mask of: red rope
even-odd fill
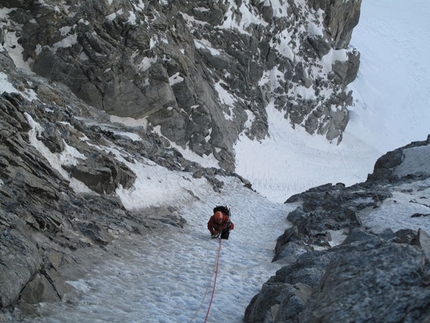
[[[206,323],[209,315],[212,304],[215,291],[217,278],[218,272],[220,255],[221,251],[221,242],[222,240],[223,239],[219,238],[219,245],[217,257],[216,262],[215,275],[213,288],[209,306],[208,309],[204,322],[205,323]]]
[[[203,297],[199,306],[195,312],[193,316],[189,322],[187,323],[192,323],[197,315],[197,314],[200,310],[201,309],[205,299],[209,291],[210,285],[211,287],[211,282],[213,278],[215,275],[215,271],[214,271],[212,276],[206,289]]]

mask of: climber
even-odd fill
[[[229,238],[230,230],[234,230],[234,225],[230,218],[230,211],[227,207],[223,206],[218,206],[214,208],[214,214],[210,218],[208,222],[207,226],[212,238],[216,238],[227,239]]]

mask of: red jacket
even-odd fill
[[[220,224],[216,223],[214,219],[214,215],[212,215],[209,220],[207,225],[208,229],[211,233],[211,234],[215,234],[220,232],[226,229],[227,228],[229,228],[229,230],[233,230],[234,228],[234,224],[230,219],[228,216],[224,215],[223,218],[222,222]]]

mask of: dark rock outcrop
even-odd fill
[[[430,270],[430,262],[421,249],[408,245],[379,241],[375,239],[342,246],[333,255],[318,286],[314,289],[313,293],[303,310],[300,322],[410,322],[427,322],[430,317],[430,290],[429,286]]]
[[[427,197],[420,193],[429,188],[430,167],[427,162],[430,155],[430,140],[415,142],[382,156],[375,164],[374,174],[370,174],[366,182],[347,187],[341,183],[322,185],[291,197],[285,202],[300,204],[297,208],[288,214],[287,219],[292,225],[277,240],[273,262],[280,260],[289,264],[277,271],[276,275],[268,280],[246,308],[244,322],[295,322],[426,322],[430,320],[429,302],[430,290],[430,237],[423,229],[413,230],[404,228],[395,232],[388,228],[377,234],[362,224],[360,219],[381,207],[385,200],[392,198],[394,192],[402,192],[419,197],[420,201],[411,198],[410,203],[417,203],[425,207],[430,207],[426,202]],[[343,232],[343,241],[334,242],[331,235],[335,232]],[[411,217],[426,216],[411,213]]]
[[[430,140],[430,134],[425,141],[419,141],[410,143],[410,144],[392,151],[388,152],[377,160],[374,167],[373,173],[368,175],[368,181],[378,181],[383,180],[387,181],[396,180],[403,177],[418,177],[423,178],[430,177],[430,167],[428,164],[428,160]]]
[[[389,320],[393,322],[427,322],[430,317],[429,298],[430,261],[423,248],[386,240],[381,237],[355,229],[342,244],[325,251],[311,251],[303,254],[291,265],[281,268],[269,281],[264,284],[260,292],[252,300],[245,311],[244,322],[353,322],[379,322]]]

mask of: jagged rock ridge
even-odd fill
[[[304,126],[309,133],[325,135],[328,140],[340,140],[349,119],[347,109],[351,102],[351,93],[346,93],[346,85],[355,79],[359,64],[359,52],[348,47],[353,27],[358,23],[361,1],[267,1],[109,1],[46,1],[41,2],[7,1],[2,5],[8,9],[8,21],[4,24],[3,33],[17,35],[23,57],[32,71],[51,80],[63,83],[88,104],[114,115],[146,119],[150,127],[158,128],[163,136],[183,147],[187,147],[202,156],[212,154],[219,160],[221,168],[234,170],[233,144],[243,130],[249,137],[260,139],[267,135],[267,118],[265,107],[271,102],[280,110],[285,112],[286,126]]]

